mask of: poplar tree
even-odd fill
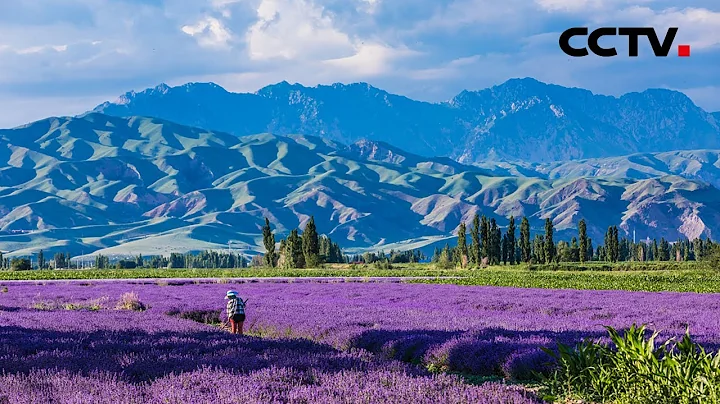
[[[284,267],[288,269],[301,268],[305,268],[305,262],[302,241],[297,229],[293,229],[285,242],[284,249],[285,247],[284,256]]]
[[[529,222],[526,216],[521,220],[520,233],[520,240],[521,260],[526,263],[529,263],[531,259],[530,229]]]
[[[490,251],[490,237],[489,226],[487,218],[483,215],[481,218],[480,232],[481,242],[481,246],[480,263],[484,257],[488,257],[489,259]]]
[[[463,266],[468,258],[468,251],[466,239],[466,226],[464,222],[461,222],[459,226],[458,235],[458,243],[457,247],[459,255],[459,261]]]
[[[319,266],[319,246],[318,235],[315,224],[314,218],[312,215],[306,225],[302,235],[302,248],[305,264],[309,268],[315,268]]]
[[[511,257],[509,257],[509,247],[508,234],[507,232],[502,236],[501,251],[502,261],[503,265],[506,265]]]
[[[534,262],[541,263],[545,262],[545,244],[544,237],[539,234],[536,234],[533,243],[533,254]]]
[[[571,238],[570,251],[570,260],[573,262],[578,262],[580,259],[580,249],[578,245],[578,242],[576,237]]]
[[[507,250],[508,252],[507,257],[511,266],[515,264],[515,248],[516,244],[515,235],[515,221],[514,216],[510,216],[509,223],[506,234],[507,238]]]
[[[470,233],[471,233],[471,241],[470,258],[474,265],[479,266],[481,262],[480,255],[481,257],[481,251],[480,228],[480,219],[478,214],[475,214],[472,225]]]
[[[500,260],[501,250],[501,233],[498,227],[495,219],[494,218],[490,220],[490,224],[489,235],[490,239],[488,255],[491,265],[495,265],[499,264]]]
[[[265,220],[265,224],[263,228],[263,241],[266,251],[264,258],[264,264],[268,267],[276,267],[275,241],[275,237],[271,229],[269,220],[266,216]]]
[[[619,260],[620,256],[620,250],[619,233],[618,228],[617,226],[613,226],[612,231],[612,256],[613,262],[617,262]]]
[[[544,247],[545,253],[545,262],[549,264],[554,260],[555,256],[555,245],[553,239],[553,224],[550,218],[547,218],[545,222],[545,243]]]
[[[581,219],[578,224],[579,252],[579,260],[582,264],[587,260],[588,254],[588,243],[586,223],[584,219]]]

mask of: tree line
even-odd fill
[[[431,261],[441,267],[449,268],[456,266],[461,267],[524,263],[545,263],[601,261],[609,262],[630,261],[684,261],[709,259],[720,252],[720,246],[710,239],[680,240],[672,244],[663,238],[646,242],[634,242],[626,237],[619,237],[619,230],[617,226],[608,227],[602,244],[593,247],[593,240],[587,236],[587,225],[584,219],[579,221],[577,230],[578,234],[568,242],[563,240],[556,243],[553,238],[554,234],[554,226],[551,219],[545,219],[544,233],[535,235],[531,238],[529,221],[526,217],[522,218],[519,231],[519,239],[516,240],[516,232],[515,217],[511,216],[505,232],[501,230],[494,218],[490,219],[483,215],[475,214],[470,231],[470,241],[468,245],[466,223],[459,223],[457,245],[451,248],[448,244],[442,249],[436,247]]]
[[[263,228],[263,243],[267,252],[261,257],[254,259],[256,264],[272,268],[279,267],[284,269],[307,268],[316,268],[325,263],[343,263],[348,262],[339,245],[325,235],[319,236],[315,223],[314,216],[310,216],[301,235],[296,227],[285,239],[280,240],[278,253],[275,251],[276,245],[275,237],[268,218],[265,218],[265,224]]]
[[[430,261],[443,268],[460,267],[481,267],[489,265],[528,263],[545,263],[601,261],[605,262],[634,261],[665,261],[720,260],[720,244],[713,242],[710,238],[682,239],[672,243],[664,239],[635,242],[626,237],[620,237],[618,226],[609,226],[604,236],[603,243],[595,246],[587,234],[587,225],[584,219],[579,221],[576,235],[569,241],[554,242],[554,226],[550,218],[545,219],[544,233],[538,233],[531,237],[529,220],[524,216],[520,222],[518,239],[515,218],[511,216],[504,233],[495,219],[475,214],[469,232],[464,221],[459,224],[456,247],[447,245],[442,249],[436,248]],[[326,263],[356,263],[373,264],[382,268],[389,268],[391,264],[424,262],[427,258],[420,250],[367,252],[361,255],[345,256],[340,246],[325,235],[318,235],[314,217],[310,216],[301,234],[296,227],[286,238],[281,240],[276,252],[275,236],[267,217],[262,230],[265,254],[255,255],[249,263],[244,255],[207,250],[197,254],[171,253],[168,257],[158,256],[145,257],[141,255],[112,263],[108,256],[96,255],[93,266],[98,269],[113,268],[121,269],[142,268],[244,268],[249,266],[278,267],[286,269],[297,268],[314,268]],[[32,269],[69,268],[73,267],[70,253],[55,253],[51,261],[46,259],[43,250],[39,250],[36,261],[22,257],[9,259],[0,252],[0,269],[28,270]]]

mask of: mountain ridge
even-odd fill
[[[710,113],[698,107],[684,94],[675,90],[655,89],[628,93],[618,97],[594,94],[588,90],[543,83],[531,78],[509,80],[499,85],[476,91],[464,90],[447,102],[431,103],[389,93],[365,83],[321,85],[310,87],[282,82],[264,87],[253,93],[232,93],[215,84],[190,83],[175,87],[163,85],[137,93],[132,91],[120,97],[118,102],[101,104],[92,111],[117,116],[153,116],[184,124],[233,134],[237,136],[260,133],[313,135],[348,144],[364,139],[384,142],[421,156],[446,156],[463,163],[476,163],[488,160],[524,161],[536,163],[619,156],[637,153],[720,148],[720,113]]]
[[[600,161],[585,161],[574,167],[566,163],[513,165],[509,163],[486,163],[486,167],[465,165],[448,158],[423,157],[382,142],[362,141],[347,145],[316,136],[257,134],[242,137],[147,117],[120,118],[91,112],[81,117],[50,118],[0,132],[0,250],[26,255],[38,250],[113,255],[166,253],[229,248],[252,255],[262,251],[261,227],[268,216],[280,237],[314,216],[319,231],[350,250],[427,246],[450,239],[461,221],[470,222],[475,213],[486,214],[505,226],[509,215],[528,216],[534,232],[542,232],[545,217],[553,218],[559,239],[573,235],[580,217],[588,220],[588,233],[600,241],[608,225],[619,225],[625,234],[635,229],[639,237],[667,238],[710,236],[720,231],[720,191],[710,183],[719,179],[720,150],[667,153],[617,160],[615,175]],[[627,178],[628,169],[644,175],[640,178]],[[576,177],[589,171],[594,177]]]

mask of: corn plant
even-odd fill
[[[622,334],[611,327],[606,327],[613,347],[587,340],[578,345],[573,349],[558,343],[558,353],[546,349],[558,362],[550,376],[537,375],[542,379],[545,400],[552,401],[567,399],[580,399],[595,402],[628,403],[660,403],[695,404],[720,402],[720,353],[711,354],[692,341],[688,329],[680,342],[670,339],[656,347],[657,331],[646,338],[646,327],[633,325]]]

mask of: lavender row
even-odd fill
[[[95,312],[69,310],[36,311],[5,306],[0,313],[0,402],[31,403],[42,401],[66,403],[108,403],[115,402],[138,403],[201,403],[224,402],[271,403],[306,403],[310,402],[349,403],[396,402],[400,403],[473,402],[529,404],[539,402],[526,393],[499,385],[468,386],[455,377],[428,374],[421,369],[394,361],[384,361],[364,351],[344,352],[327,345],[304,339],[270,339],[234,336],[200,324],[146,312],[100,310]]]

